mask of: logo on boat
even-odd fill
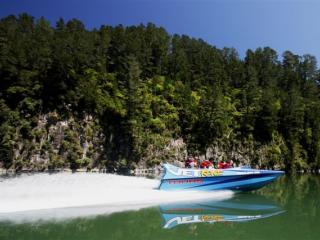
[[[200,176],[203,177],[218,176],[222,175],[222,170],[218,169],[208,170],[210,169],[204,169],[206,170],[201,170],[200,172]]]
[[[223,170],[219,169],[202,169],[204,170],[196,169],[183,169],[172,166],[168,167],[168,169],[172,174],[180,176],[197,177],[206,177],[219,176],[223,174]]]

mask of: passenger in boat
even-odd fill
[[[198,168],[198,164],[196,160],[192,161],[190,164],[191,168]]]
[[[186,159],[188,160],[185,161],[185,168],[191,168],[190,162],[191,164],[191,158],[190,157]]]
[[[215,165],[217,165],[215,160],[211,157],[210,159],[209,157],[210,164],[211,162],[211,167],[209,168],[217,168],[217,166]]]
[[[233,161],[231,160],[226,161],[228,162],[225,161],[219,162],[218,168],[221,169],[225,169],[234,167],[233,166]]]
[[[185,167],[188,168],[197,168],[198,166],[198,165],[195,158],[194,158],[190,156],[186,161],[185,163]]]
[[[196,156],[195,159],[195,168],[199,168],[200,166],[200,161],[199,157]]]
[[[212,162],[208,160],[204,160],[201,164],[201,168],[212,168],[213,166]]]
[[[219,168],[218,165],[218,160],[213,158],[210,158],[209,161],[212,162],[213,166],[213,168],[218,169]]]
[[[224,169],[225,167],[226,162],[224,161],[220,161],[218,164],[218,168],[220,169]]]
[[[233,166],[233,161],[232,160],[228,160],[226,163],[224,168],[232,168]]]

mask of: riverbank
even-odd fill
[[[9,174],[9,175],[14,174],[33,173],[111,173],[106,169],[96,169],[98,168],[92,169],[88,169],[82,168],[73,170],[69,168],[55,169],[36,170],[34,169],[22,169],[18,171],[17,171],[13,169],[8,169],[0,168],[0,175],[4,175]]]
[[[101,169],[96,168],[92,169],[88,169],[84,168],[73,170],[69,168],[55,169],[36,170],[34,169],[24,169],[17,171],[13,169],[8,169],[0,168],[0,176],[7,175],[23,174],[44,173],[97,173],[114,173],[122,175],[140,176],[151,177],[157,176],[161,175],[162,169],[158,166],[159,167],[147,168],[137,168],[133,170],[124,170],[115,172],[111,172],[106,169],[107,168]]]

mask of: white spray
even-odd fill
[[[43,219],[61,219],[108,214],[121,211],[130,210],[136,210],[147,207],[155,206],[160,204],[187,201],[195,201],[207,199],[220,200],[226,199],[232,197],[232,191],[206,192],[176,191],[161,191],[157,189],[160,180],[149,179],[138,177],[130,177],[107,174],[89,173],[59,173],[57,174],[44,174],[24,175],[17,177],[5,179],[0,179],[0,220],[23,220],[25,221]]]

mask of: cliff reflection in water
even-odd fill
[[[274,202],[262,196],[251,194],[239,194],[231,199],[220,201],[203,201],[191,203],[180,203],[164,205],[159,206],[164,222],[163,228],[172,228],[182,224],[202,223],[206,222],[210,223],[221,222],[242,222],[255,220],[269,217],[283,213],[285,211]]]

